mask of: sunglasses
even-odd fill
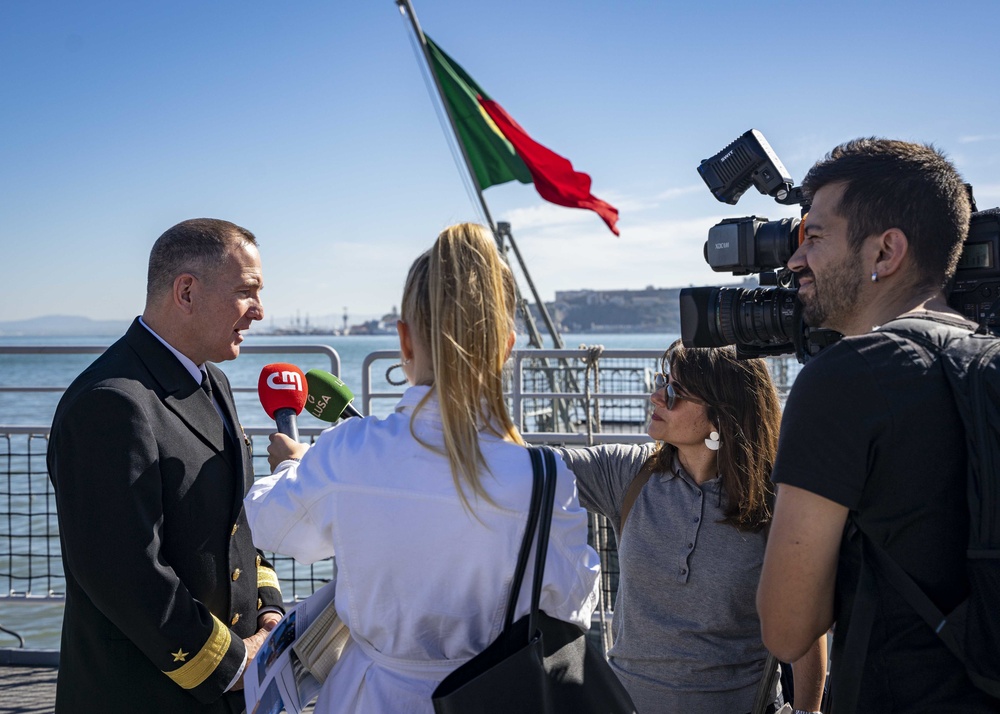
[[[660,372],[654,375],[654,392],[665,388],[666,402],[666,407],[668,411],[673,409],[677,400],[683,400],[692,402],[698,404],[705,405],[704,402],[679,394],[675,388],[675,384],[670,382],[668,374]]]

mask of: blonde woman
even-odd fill
[[[501,371],[514,342],[514,283],[490,236],[480,225],[462,224],[447,228],[411,268],[405,286],[398,330],[403,368],[410,385],[390,417],[347,420],[325,431],[311,448],[274,433],[268,452],[274,474],[257,482],[245,501],[255,543],[262,549],[290,555],[306,563],[337,555],[336,607],[352,638],[319,695],[316,712],[432,712],[431,693],[446,675],[486,647],[499,634],[529,504],[532,474],[528,452],[505,407]],[[588,628],[597,597],[598,558],[587,544],[587,513],[579,506],[573,476],[561,462],[540,607],[550,615]],[[519,597],[516,618],[528,613],[529,587]]]

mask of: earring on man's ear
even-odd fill
[[[716,431],[712,431],[707,439],[704,440],[705,445],[709,450],[716,451],[720,450],[721,443],[720,438],[720,434]]]
[[[878,282],[878,275],[877,270],[873,270],[872,274],[871,275],[871,282],[876,283]]]

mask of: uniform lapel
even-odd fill
[[[176,357],[136,319],[126,334],[127,341],[162,388],[164,404],[175,413],[195,435],[218,452],[225,453],[225,428],[212,402]]]

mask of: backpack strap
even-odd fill
[[[845,533],[846,538],[857,543],[859,549],[860,567],[850,619],[843,650],[840,654],[843,664],[835,670],[836,674],[831,683],[832,712],[855,712],[857,705],[871,636],[877,611],[876,574],[893,587],[927,624],[964,666],[966,662],[963,639],[967,600],[946,615],[940,610],[898,563],[894,560],[862,530],[855,516],[851,513]]]
[[[655,459],[652,455],[643,465],[629,485],[622,503],[618,535],[620,537],[624,530],[626,520],[640,492],[653,473]]]
[[[978,326],[964,319],[946,315],[932,315],[908,315],[889,320],[878,328],[878,332],[900,335],[910,339],[935,352],[945,350],[952,341],[973,334],[983,334],[984,326]]]
[[[875,571],[897,591],[934,631],[954,655],[964,663],[965,658],[961,632],[961,627],[956,627],[954,622],[959,621],[959,625],[964,624],[964,603],[946,616],[903,569],[884,549],[873,542],[862,530],[862,537],[866,545],[866,561],[870,561]]]
[[[841,663],[832,671],[830,693],[832,712],[856,712],[870,639],[875,619],[877,594],[873,571],[866,557],[865,538],[853,516],[849,515],[844,538],[856,544],[859,550],[860,568],[849,623],[840,657]],[[842,635],[835,631],[834,638]]]
[[[957,317],[951,314],[930,312],[931,313],[915,313],[905,314],[892,319],[883,324],[879,329],[898,328],[922,332],[943,330],[953,334],[956,330],[964,334],[974,333],[989,334],[989,330],[985,325],[979,324],[962,317]]]

